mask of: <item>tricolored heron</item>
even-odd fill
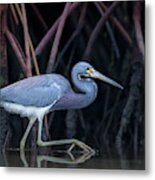
[[[68,149],[70,150],[76,145],[83,149],[85,151],[94,151],[84,143],[78,140],[74,139],[57,140],[45,142],[44,143],[41,137],[42,130],[43,120],[44,115],[52,111],[58,110],[69,109],[77,109],[86,107],[92,103],[96,99],[98,89],[94,79],[98,79],[121,89],[124,88],[119,84],[113,80],[103,75],[99,72],[94,69],[89,63],[81,61],[73,67],[71,75],[73,83],[80,92],[80,93],[74,92],[69,82],[66,78],[61,75],[57,74],[49,74],[37,76],[30,77],[12,84],[5,87],[0,90],[0,106],[4,108],[7,112],[18,114],[22,117],[26,117],[30,120],[26,130],[22,139],[20,143],[20,149],[22,152],[25,148],[25,144],[29,133],[32,127],[37,119],[39,124],[38,128],[37,145],[40,146],[45,146],[60,145],[69,144],[72,146]]]

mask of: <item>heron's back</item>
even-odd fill
[[[51,104],[55,101],[57,100],[67,92],[68,92],[72,89],[68,80],[62,76],[58,74],[49,74],[47,75],[34,76],[17,82],[6,87],[1,89],[0,92],[0,102],[5,102],[14,103],[26,106],[43,107],[49,106]]]

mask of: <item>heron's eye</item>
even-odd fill
[[[93,73],[93,69],[89,67],[88,67],[85,69],[87,73],[92,74]]]
[[[86,70],[87,71],[88,71],[92,68],[87,67]]]

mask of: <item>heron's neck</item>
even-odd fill
[[[82,108],[86,107],[92,103],[96,98],[97,94],[97,90],[98,90],[96,83],[92,80],[88,81],[85,81],[79,80],[77,75],[73,75],[72,78],[72,80],[77,89],[81,92],[79,93],[74,93],[73,98],[75,103],[74,104],[72,107],[73,108]]]

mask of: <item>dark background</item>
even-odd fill
[[[54,112],[48,115],[48,119],[50,139],[76,138],[83,141],[98,151],[102,155],[112,156],[115,154],[125,154],[132,159],[144,159],[145,133],[144,108],[144,53],[139,46],[140,42],[137,39],[138,34],[142,33],[143,39],[145,33],[144,29],[145,23],[144,1],[139,2],[133,1],[126,1],[118,3],[112,13],[113,19],[117,19],[120,24],[126,31],[125,36],[109,15],[107,21],[102,23],[102,28],[98,31],[90,52],[86,53],[87,47],[92,34],[102,16],[105,12],[101,4],[90,2],[80,3],[74,11],[68,16],[63,29],[52,71],[63,75],[71,81],[70,73],[73,65],[81,60],[85,60],[91,63],[99,71],[123,85],[124,89],[122,91],[109,85],[97,81],[98,87],[98,96],[94,103],[85,109]],[[27,14],[28,28],[35,49],[48,30],[62,13],[64,9],[65,3],[44,3],[40,4],[25,4]],[[19,80],[26,77],[15,53],[7,37],[4,32],[4,41],[5,43],[1,49],[6,49],[6,54],[1,58],[8,61],[5,64],[1,59],[1,87]],[[28,121],[27,119],[22,119],[15,115],[9,115],[2,111],[2,125],[4,132],[1,136],[1,147],[6,140],[6,146],[14,148],[18,147]],[[7,26],[17,39],[24,52],[24,46],[23,29],[21,23],[16,24],[11,11],[10,4],[7,7]],[[51,50],[55,36],[54,34],[44,50],[40,54],[36,54],[39,68],[41,74],[46,74]],[[31,146],[35,144],[34,132],[31,133],[32,140],[27,143]],[[44,20],[44,26],[34,9],[34,5]],[[36,76],[35,68],[32,60],[32,74]],[[107,7],[111,6],[113,2],[103,2]],[[137,27],[136,22],[138,22],[140,27],[140,32],[136,33]],[[44,130],[43,137],[46,141],[48,138]],[[6,139],[6,132],[11,132]]]

